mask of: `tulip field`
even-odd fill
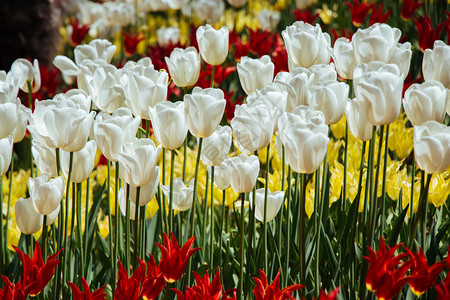
[[[293,299],[450,299],[450,205],[450,2],[422,0],[371,1],[271,0],[117,0],[113,1],[75,1],[62,22],[59,52],[48,66],[33,57],[17,58],[0,76],[0,300],[45,299],[127,299],[240,299],[272,300]]]

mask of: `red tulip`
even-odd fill
[[[147,274],[142,284],[141,293],[141,297],[148,300],[152,300],[157,298],[160,294],[165,286],[166,282],[159,269],[155,262],[154,257],[150,254],[150,260],[147,264]]]
[[[372,10],[371,15],[369,20],[369,24],[372,25],[376,23],[387,23],[387,21],[392,11],[393,10],[389,10],[384,13],[383,12],[383,5],[381,2],[377,10],[375,7],[375,5],[372,6]]]
[[[276,44],[276,35],[268,31],[264,31],[248,29],[249,34],[248,38],[248,42],[250,51],[254,53],[259,57],[265,55],[269,55],[272,51]]]
[[[72,31],[70,37],[70,42],[72,46],[76,46],[81,44],[88,33],[90,28],[90,26],[86,24],[84,25],[80,24],[78,19],[74,18],[71,19],[71,23]]]
[[[352,22],[355,27],[360,27],[366,18],[371,6],[366,3],[366,2],[359,3],[358,0],[353,0],[353,5],[349,2],[345,2],[345,3],[350,9]]]
[[[416,10],[424,4],[419,0],[403,0],[403,4],[401,10],[401,18],[406,21],[407,20],[411,18]]]
[[[446,277],[444,281],[443,280],[440,284],[436,284],[435,286],[437,298],[439,300],[443,300],[450,299],[450,272],[448,272]],[[450,255],[447,255],[446,261],[448,266],[450,266]],[[450,246],[449,249],[448,253],[450,254]]]
[[[128,274],[126,270],[123,266],[119,260],[118,280],[116,286],[114,297],[115,300],[136,300],[140,299],[140,286],[145,279],[145,275],[146,266],[144,262],[139,259],[140,264],[133,273],[131,277],[128,277]]]
[[[304,288],[304,286],[300,284],[296,284],[288,286],[281,290],[280,290],[279,286],[280,282],[280,269],[278,272],[272,284],[269,285],[266,275],[263,270],[259,270],[260,275],[260,279],[255,277],[253,278],[256,282],[253,292],[255,296],[255,300],[282,300],[291,298],[291,293],[299,289]]]
[[[171,231],[171,241],[165,233],[163,233],[164,245],[155,244],[160,248],[162,257],[159,266],[164,278],[168,283],[172,283],[180,279],[184,272],[189,259],[194,253],[201,248],[197,248],[191,249],[194,242],[195,237],[191,237],[183,246],[180,250],[176,237]]]
[[[186,287],[185,294],[178,290],[173,289],[178,296],[179,300],[197,299],[220,300],[224,300],[229,299],[231,300],[236,299],[235,292],[236,289],[231,289],[223,293],[223,288],[221,283],[219,271],[217,270],[212,282],[207,271],[202,278],[198,273],[194,272],[195,282],[196,280],[196,285],[191,288]],[[231,294],[231,298],[227,296]]]
[[[425,292],[434,284],[438,276],[447,265],[446,261],[437,262],[431,266],[428,265],[426,258],[422,249],[418,252],[412,253],[409,249],[405,247],[405,249],[413,261],[413,264],[411,270],[411,275],[410,287],[413,293],[418,296],[422,295]]]
[[[303,11],[299,9],[295,10],[292,10],[292,14],[293,13],[296,20],[297,21],[302,21],[309,24],[314,25],[315,21],[316,18],[319,17],[320,14],[318,12],[313,14],[311,14],[309,9],[306,9]]]
[[[144,40],[142,33],[138,33],[135,35],[130,31],[128,35],[126,32],[123,32],[123,36],[124,38],[123,43],[124,49],[126,56],[130,57],[134,55],[136,53],[137,47],[140,42]]]
[[[392,298],[399,293],[402,287],[412,279],[408,276],[404,276],[413,263],[411,260],[403,261],[408,255],[407,253],[402,253],[394,256],[395,251],[399,248],[401,244],[396,245],[392,248],[386,247],[384,239],[380,238],[380,249],[378,253],[369,247],[369,257],[364,257],[367,261],[368,259],[369,267],[366,278],[366,285],[369,291],[374,291],[377,298],[387,300]]]
[[[54,270],[61,260],[56,260],[56,258],[60,253],[63,250],[61,249],[56,253],[48,257],[45,264],[44,264],[39,243],[36,241],[33,257],[31,258],[26,254],[22,252],[19,248],[13,246],[19,257],[22,262],[23,268],[23,272],[22,277],[19,282],[23,289],[23,294],[25,295],[36,296],[43,290],[54,275]]]
[[[2,290],[1,288],[0,291],[0,300],[23,300],[27,299],[27,296],[23,294],[22,282],[20,281],[16,284],[12,284],[7,276],[2,276],[3,282],[4,281],[5,285]]]
[[[336,300],[340,290],[340,287],[337,288],[331,292],[327,294],[325,291],[321,290],[320,293],[319,300]]]
[[[422,52],[426,49],[432,49],[434,44],[435,39],[439,41],[440,35],[446,24],[446,21],[443,22],[437,25],[434,29],[429,16],[425,14],[425,17],[420,17],[414,20],[418,32],[419,40],[419,47]]]
[[[102,300],[106,299],[106,294],[104,293],[103,292],[106,287],[106,285],[98,289],[91,293],[89,286],[86,280],[82,277],[81,276],[82,286],[82,292],[74,283],[70,282],[67,282],[70,287],[72,291],[73,297],[74,300]]]

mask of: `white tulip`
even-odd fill
[[[95,157],[97,149],[96,141],[92,140],[87,142],[84,148],[80,150],[73,153],[73,157],[71,179],[72,182],[79,183],[87,179],[90,175],[94,167]],[[70,153],[60,150],[60,160],[61,170],[66,179],[68,178],[70,158]]]
[[[54,177],[58,176],[56,161],[56,153],[54,148],[49,148],[45,143],[40,143],[33,138],[33,142],[31,150],[32,152],[33,158],[37,166],[37,168],[41,174],[45,173],[50,175],[50,177]]]
[[[9,136],[4,138],[0,139],[0,176],[4,175],[7,171],[8,170],[11,163],[13,146],[13,136]]]
[[[282,36],[285,43],[288,56],[295,65],[302,67],[309,67],[315,64],[329,63],[330,57],[327,47],[330,46],[330,37],[327,33],[323,33],[319,24],[315,26],[308,23],[304,23],[303,21],[296,21],[293,25],[286,27],[286,29],[282,31]]]
[[[156,35],[157,33],[157,41],[159,46],[162,47],[167,47],[170,45],[175,45],[179,42],[180,36],[180,28],[178,27],[171,27],[165,28],[167,27],[162,27],[157,30]]]
[[[29,198],[21,198],[16,202],[15,207],[15,212],[16,222],[19,229],[23,234],[33,234],[37,232],[42,228],[43,222],[43,216],[38,212],[37,212],[33,203],[33,201],[30,196]]]
[[[33,93],[37,92],[40,88],[41,83],[41,79],[39,65],[38,61],[35,59],[32,64],[28,60],[21,58],[15,60],[11,66],[11,72],[13,76],[20,78],[18,84],[21,90],[25,92],[25,93],[29,93],[28,82],[30,82]]]
[[[254,211],[256,219],[262,222],[270,222],[275,218],[279,211],[283,203],[284,197],[284,192],[280,191],[273,192],[272,194],[269,189],[267,196],[266,209],[266,220],[264,220],[264,206],[265,188],[261,188],[256,190],[255,199],[255,207]],[[253,192],[250,193],[249,199],[253,199]],[[253,200],[251,200],[249,205],[253,206]]]
[[[30,177],[28,182],[30,195],[34,203],[36,209],[39,213],[44,215],[48,215],[55,211],[59,205],[63,196],[65,184],[63,178],[60,176],[49,180],[49,174],[43,174],[35,178]]]
[[[367,141],[372,138],[373,130],[373,126],[367,119],[365,112],[363,111],[362,102],[356,98],[352,99],[352,100],[348,99],[346,110],[346,117],[348,126],[351,133],[357,138],[363,141]]]
[[[450,166],[450,127],[432,120],[424,122],[423,124],[414,126],[414,150],[415,160],[419,167],[427,173],[429,174],[436,173],[442,173]]]
[[[444,122],[445,112],[445,108],[447,99],[448,91],[439,81],[430,80],[420,84],[412,84],[405,92],[403,103],[404,109],[407,116],[413,126],[421,124],[429,120],[434,120],[440,123]]]
[[[199,50],[201,56],[205,62],[213,66],[222,64],[225,60],[228,54],[229,29],[225,26],[216,31],[211,25],[207,24],[207,25],[198,27],[196,34]]]
[[[369,122],[376,126],[390,124],[396,120],[400,112],[401,106],[401,99],[403,84],[403,80],[399,68],[394,64],[387,64],[377,61],[366,64],[361,64],[356,67],[354,71],[354,81],[353,83],[356,96],[362,103],[363,110],[366,115]]]
[[[231,186],[235,192],[240,193],[246,193],[251,191],[256,183],[257,178],[259,173],[260,165],[259,160],[257,156],[253,155],[248,156],[244,154],[239,154],[241,155],[233,157],[229,159],[230,177],[230,182]]]
[[[180,87],[184,87],[193,86],[198,80],[200,72],[200,68],[201,64],[200,59],[200,55],[194,47],[189,47],[185,49],[176,48],[172,51],[169,58],[165,57],[165,60],[168,67],[170,73],[175,84]]]
[[[253,59],[249,57],[245,56],[241,58],[241,61],[237,65],[237,69],[241,85],[246,94],[248,95],[258,89],[262,89],[273,81],[274,73],[274,65],[268,55],[264,55],[259,59]]]
[[[230,158],[226,157],[219,166],[207,166],[207,170],[210,175],[211,173],[211,168],[214,167],[214,183],[218,188],[222,190],[226,190],[230,185],[230,169],[229,162]]]
[[[189,130],[195,137],[208,137],[215,131],[222,119],[226,103],[224,96],[224,92],[220,89],[211,88],[203,89],[199,87],[194,87],[191,94],[187,94],[184,96],[185,108],[185,115]]]
[[[181,178],[175,178],[173,181],[173,209],[177,211],[185,211],[192,207],[193,195],[193,183],[192,179],[187,188]],[[170,198],[170,185],[162,185],[161,188],[167,200]]]
[[[336,40],[334,44],[333,48],[329,47],[330,52],[336,67],[336,69],[340,76],[345,79],[353,79],[353,71],[357,63],[353,48],[353,44],[345,37],[341,37]]]
[[[134,140],[140,123],[140,116],[134,118],[128,108],[119,108],[111,116],[101,112],[94,121],[94,137],[97,143],[99,149],[107,159],[114,162],[118,162],[118,153],[121,152],[123,144]]]
[[[232,132],[230,126],[219,126],[210,136],[204,139],[200,158],[203,163],[208,166],[219,166],[227,156],[229,152],[231,146],[232,138]]]
[[[341,119],[344,114],[349,92],[349,86],[343,82],[332,81],[330,82],[325,82],[316,86],[311,89],[311,95],[309,99],[309,106],[314,110],[319,110],[323,112],[325,116],[325,122],[328,126],[337,123]]]
[[[446,44],[440,40],[436,40],[434,44],[433,50],[429,49],[425,49],[422,65],[423,74],[425,81],[434,80],[440,81],[446,88],[450,88],[450,74],[448,70],[450,70],[450,46]]]
[[[157,161],[161,151],[161,146],[156,147],[152,140],[145,138],[141,138],[124,144],[122,150],[118,155],[118,160],[120,168],[119,171],[119,177],[127,183],[134,187],[147,185],[151,180],[153,178]]]

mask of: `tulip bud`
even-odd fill
[[[251,191],[256,183],[257,177],[259,173],[260,166],[258,157],[254,155],[248,156],[244,154],[239,154],[241,155],[233,157],[229,159],[230,175],[230,182],[231,186],[235,192],[240,193],[246,193]]]
[[[450,88],[450,75],[448,71],[450,68],[450,46],[446,44],[440,40],[436,40],[434,44],[433,50],[429,49],[425,49],[422,65],[423,74],[425,81],[434,80],[440,81],[446,88]]]
[[[219,166],[226,157],[229,152],[231,146],[232,138],[232,132],[230,126],[220,126],[213,133],[213,134],[208,137],[204,139],[203,144],[202,150],[200,158],[203,163],[208,166]]]
[[[145,138],[140,139],[136,139],[132,142],[124,143],[122,150],[118,155],[118,160],[120,168],[119,171],[119,177],[131,186],[144,186],[150,182],[154,175],[150,170],[155,170],[157,160],[161,151],[161,146],[156,147],[152,140]]]
[[[96,39],[87,44],[79,45],[75,48],[74,52],[75,62],[78,65],[85,60],[90,60],[92,61],[97,60],[101,60],[107,63],[110,63],[113,56],[117,49],[117,46],[112,44],[111,42],[105,39]]]
[[[195,87],[191,94],[187,94],[184,96],[186,120],[188,125],[189,130],[195,137],[208,137],[215,131],[222,119],[226,103],[223,91],[219,89],[212,88],[202,89],[199,87]]]
[[[207,24],[206,26],[201,26],[197,28],[196,35],[200,54],[204,61],[213,66],[222,64],[225,60],[228,54],[229,29],[225,26],[218,30],[215,30],[211,25]]]
[[[90,175],[94,167],[95,157],[97,149],[96,141],[92,140],[87,142],[85,147],[79,151],[73,152],[73,157],[71,179],[72,182],[79,183],[87,179]],[[70,153],[62,150],[60,152],[60,158],[61,170],[64,176],[68,179],[70,157]]]
[[[4,71],[0,71],[0,104],[8,103],[9,102],[13,102],[16,98],[18,94],[20,78],[16,77],[10,72],[8,74]]]
[[[11,163],[12,156],[13,142],[13,136],[9,136],[2,139],[0,139],[0,176],[5,174],[9,168],[9,167]]]
[[[268,55],[264,55],[259,59],[253,59],[249,57],[245,56],[241,58],[241,61],[237,65],[237,69],[241,85],[246,94],[248,95],[258,89],[262,89],[273,81],[274,73],[274,65]]]
[[[412,84],[405,92],[403,103],[404,109],[407,116],[413,126],[421,124],[429,120],[434,120],[440,123],[443,122],[445,115],[445,109],[448,91],[439,81],[430,80],[420,84]]]
[[[169,58],[165,57],[165,60],[167,65],[173,81],[176,85],[180,87],[184,87],[193,86],[198,80],[200,72],[200,55],[194,47],[189,47],[185,49],[176,48],[172,51]]]
[[[15,212],[16,222],[18,226],[20,231],[24,234],[33,234],[37,232],[42,228],[43,222],[43,216],[38,212],[36,210],[31,197],[25,199],[21,198],[16,202],[15,207]]]
[[[193,195],[193,183],[192,179],[187,188],[181,178],[175,178],[173,181],[173,209],[179,211],[185,211],[192,207]],[[167,200],[170,198],[170,185],[162,185],[161,188]]]
[[[169,150],[174,150],[180,147],[183,143],[186,137],[188,130],[185,114],[185,106],[184,102],[179,101],[175,103],[168,101],[157,103],[154,107],[149,107],[149,114],[156,139],[163,147]]]
[[[427,173],[429,174],[436,173],[441,173],[445,171],[450,164],[450,127],[432,120],[431,121],[427,121],[419,125],[414,126],[414,150],[415,160],[419,167]]]
[[[330,55],[327,48],[330,44],[330,37],[327,33],[323,33],[319,24],[315,26],[308,23],[304,23],[303,21],[297,21],[291,26],[286,27],[286,29],[282,31],[282,36],[285,43],[288,56],[295,65],[302,67],[309,67],[315,64],[329,63],[330,59]]]
[[[337,123],[342,117],[345,111],[346,104],[348,99],[349,87],[346,83],[334,81],[329,82],[325,82],[316,86],[312,88],[311,92],[311,96],[309,100],[309,104],[312,110],[319,110],[323,112],[325,116],[325,124],[330,125]]]
[[[41,214],[46,215],[50,214],[57,209],[63,196],[64,188],[65,184],[63,178],[60,176],[49,180],[49,174],[43,174],[35,178],[29,177],[29,189],[31,198],[33,201],[37,211]]]
[[[284,197],[284,192],[279,191],[271,193],[269,189],[267,196],[266,209],[266,221],[264,221],[264,206],[265,188],[261,188],[256,190],[255,199],[255,209],[254,211],[256,219],[262,222],[269,222],[273,220],[276,216],[280,209],[283,203]],[[249,199],[253,199],[253,192],[250,193]],[[253,206],[252,200],[249,205]]]

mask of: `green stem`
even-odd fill
[[[300,268],[300,284],[306,284],[306,255],[305,234],[305,230],[306,214],[305,210],[306,194],[306,190],[307,182],[306,174],[301,174],[301,181],[302,187],[300,195],[299,212],[300,218],[299,223],[300,221],[299,228],[299,241],[298,248],[299,246]],[[305,296],[304,289],[301,292],[301,297]]]
[[[345,205],[347,198],[347,175],[348,155],[348,133],[349,129],[348,127],[348,123],[346,120],[345,135],[345,139],[344,158],[344,169],[343,188],[342,195],[341,210],[344,211],[345,209]]]
[[[222,201],[221,214],[220,233],[221,233],[219,236],[219,248],[218,246],[219,252],[219,266],[223,266],[223,262],[222,253],[223,253],[222,248],[223,243],[222,242],[223,239],[222,236],[223,233],[226,233],[226,231],[224,231],[224,226],[226,199],[226,192],[224,189],[222,192]],[[214,177],[213,175],[212,178]]]
[[[202,244],[202,254],[203,258],[206,258],[203,260],[206,260],[207,249],[206,244],[208,239],[207,238],[207,230],[208,208],[208,199],[209,193],[208,195],[209,183],[209,175],[207,171],[205,175],[206,176],[205,181],[205,197],[203,201],[203,217],[202,215],[203,223],[202,234],[201,238]]]
[[[267,220],[266,222],[267,214],[267,204],[269,179],[269,162],[270,146],[270,142],[267,147],[266,161],[265,180],[265,188],[264,201],[263,222],[263,253],[264,271],[268,273],[268,267],[267,248],[267,225],[266,227]],[[257,204],[253,203],[254,206]]]
[[[385,141],[385,149],[384,162],[383,169],[382,190],[382,207],[381,214],[382,218],[381,225],[381,235],[383,235],[385,229],[386,217],[386,191],[387,161],[388,153],[389,129],[389,125],[386,126]]]
[[[146,138],[150,138],[150,120],[145,120],[146,122],[145,121],[146,127]]]
[[[63,242],[64,222],[64,214],[65,204],[63,199],[60,204],[60,210],[58,218],[58,231],[57,248],[61,248]],[[61,290],[61,279],[63,266],[60,263],[57,267],[57,271],[56,272],[57,274],[55,278],[56,282],[54,286],[53,294],[57,296],[57,300],[59,297]],[[55,154],[57,170],[57,175],[59,176],[61,171],[60,167],[59,152],[59,148],[55,148]],[[65,255],[64,253],[63,253],[62,254],[63,259]],[[32,173],[29,175],[32,176]]]
[[[31,111],[33,111],[33,107],[32,94],[32,82],[31,80],[27,80],[28,95],[29,105],[29,109],[30,107]]]
[[[83,277],[85,264],[84,263],[84,247],[83,242],[82,227],[82,223],[81,202],[82,184],[81,182],[76,184],[76,203],[77,209],[76,213],[77,221],[78,244],[78,248],[81,254],[80,257],[80,269],[81,271],[79,273],[81,277],[82,275]],[[110,252],[110,256],[111,258],[111,254]]]
[[[240,195],[241,201],[241,210],[240,231],[240,248],[239,269],[239,273],[238,294],[238,299],[241,300],[244,298],[243,290],[244,272],[244,237],[245,233],[244,226],[244,220],[245,216],[244,211],[244,207],[245,193],[241,193]]]
[[[140,240],[139,231],[139,219],[140,221],[139,215],[140,207],[139,203],[140,193],[140,186],[139,186],[137,187],[136,188],[136,194],[135,209],[134,230],[134,240],[133,261],[133,270],[136,270],[138,261],[139,251],[139,244]]]
[[[322,201],[319,201],[320,197],[320,168],[318,168],[315,173],[315,185],[314,202],[315,228],[314,230],[316,239],[315,240],[315,257],[314,272],[315,286],[314,284],[316,298],[319,299],[320,291],[320,285],[319,262],[319,253],[320,231],[320,227],[319,206],[319,202],[322,203]],[[326,159],[325,157],[324,164],[325,164]],[[325,170],[325,165],[324,168]]]
[[[214,256],[213,258],[214,250],[214,171],[215,167],[211,165],[211,185],[210,206],[210,258],[209,256],[210,260],[209,266],[210,264],[211,273],[213,273],[213,268]]]
[[[286,174],[285,173],[285,149],[283,144],[282,147],[282,164],[281,189],[285,194],[285,196],[283,200],[283,203],[280,209],[279,213],[277,217],[277,229],[278,245],[281,249],[283,233],[282,235],[282,231],[283,213],[284,207],[284,203],[286,198],[285,183]],[[283,279],[285,275],[283,272],[285,270],[282,270],[282,274],[281,275],[282,279]],[[280,264],[280,270],[281,268],[281,262]]]
[[[416,218],[414,220],[413,226],[410,234],[408,248],[412,250],[413,250],[413,246],[415,235],[419,222],[423,222],[422,226],[426,228],[426,221],[425,208],[428,202],[428,194],[430,182],[431,182],[432,174],[427,174],[426,181],[425,185],[421,192],[421,194],[419,200],[419,205]],[[422,176],[422,181],[424,181],[426,176]],[[423,240],[422,243],[422,247],[423,247],[425,243]]]
[[[109,257],[110,261],[111,269],[113,273],[111,277],[111,281],[110,283],[112,288],[115,284],[115,271],[116,273],[114,255],[113,230],[112,213],[110,189],[111,183],[111,164],[109,160],[107,162],[107,180],[106,197],[108,209],[108,217],[109,239],[109,246],[110,250]]]
[[[70,152],[69,157],[69,168],[67,181],[66,188],[66,199],[65,204],[66,202],[64,214],[65,212],[64,223],[64,237],[63,241],[64,253],[63,258],[62,265],[65,269],[70,249],[67,246],[68,224],[69,203],[70,191],[70,186],[73,164],[73,152]],[[62,287],[64,288],[66,283],[66,272],[62,272],[63,279],[62,283]],[[57,167],[59,171],[60,170],[59,163],[59,149],[57,149],[57,159],[58,163]],[[72,220],[72,224],[74,222],[73,218]],[[60,214],[61,216],[61,211]]]
[[[412,159],[412,172],[411,170],[412,175],[411,179],[411,183],[410,210],[409,221],[408,221],[410,224],[410,230],[412,230],[412,226],[413,222],[412,222],[414,211],[413,213],[414,207],[414,194],[415,176],[416,170],[415,159],[414,150],[413,148]]]
[[[169,237],[170,235],[170,230],[171,230],[169,222],[169,216],[168,216],[166,208],[167,208],[166,203],[166,199],[164,193],[161,194],[162,198],[163,210],[165,221],[166,227],[165,227],[167,232],[166,233]],[[166,154],[167,156],[166,152],[167,152],[165,148],[163,148],[162,161],[162,185],[165,185],[166,181]]]
[[[146,227],[146,205],[143,206],[139,208],[139,214],[140,220],[139,227],[140,225],[139,232],[140,238],[139,240],[140,244],[139,253],[139,257],[141,257],[144,261],[146,258],[146,238],[145,231],[144,231]]]
[[[359,211],[361,195],[362,185],[363,171],[364,159],[366,144],[365,140],[362,145],[361,156],[360,166],[358,184],[358,189],[355,201],[357,201],[356,208],[357,206],[357,211]],[[355,217],[354,220],[352,235],[352,239],[349,241],[354,241],[357,227],[357,222],[358,218]]]
[[[126,234],[126,269],[128,274],[130,274],[130,224],[130,186],[127,182],[126,185],[126,231],[125,236]]]
[[[384,124],[380,128],[379,145],[377,159],[377,166],[374,180],[371,180],[370,185],[373,186],[373,192],[372,196],[370,200],[371,208],[371,213],[369,235],[369,242],[376,242],[373,239],[375,232],[377,224],[378,202],[378,195],[377,197],[379,173],[381,168],[381,164],[382,146],[384,135]],[[372,193],[372,187],[371,190]]]
[[[173,231],[173,217],[174,219],[173,212],[173,186],[174,172],[175,154],[175,150],[171,150],[171,162],[170,177],[170,181],[169,208],[169,232]]]
[[[88,249],[87,244],[88,244],[89,224],[89,199],[90,180],[89,176],[86,180],[86,189],[85,210],[85,219],[84,240],[84,246],[85,262],[87,263],[88,259]],[[87,267],[84,276],[87,277],[88,273],[89,264],[87,264]],[[111,221],[113,220],[109,219],[109,223],[113,222]],[[110,233],[110,238],[112,238],[111,234],[111,230]],[[114,264],[111,265],[114,266]]]
[[[10,213],[11,201],[12,190],[13,186],[14,170],[14,153],[13,151],[9,172],[9,186],[8,201],[6,218],[5,231],[4,247],[1,249],[5,249],[6,250],[2,252],[6,252],[7,246],[7,235],[9,227],[9,221],[8,223]],[[0,203],[1,205],[2,201],[0,198]],[[3,191],[0,190],[0,191],[3,195]],[[0,184],[2,184],[1,180],[0,179]],[[4,224],[1,221],[0,224]]]
[[[287,189],[288,194],[287,198],[286,215],[286,230],[285,237],[286,235],[285,248],[285,253],[286,257],[285,266],[285,273],[284,271],[285,277],[284,286],[288,286],[289,273],[290,251],[290,238],[291,234],[290,229],[290,216],[291,200],[292,202],[291,195],[291,189],[290,184],[292,176],[291,172],[291,168],[292,167],[288,166],[288,191]],[[298,173],[296,175],[294,189],[295,190],[294,194],[297,195],[298,191],[299,176]]]
[[[216,68],[214,64],[212,67],[211,83],[211,88],[214,88],[214,84],[215,70]]]
[[[375,143],[376,133],[376,126],[373,126],[372,137],[369,147],[368,169],[367,174],[366,180],[365,199],[364,207],[363,224],[365,227],[363,231],[363,248],[362,250],[364,255],[367,255],[367,248],[370,241],[367,237],[369,224],[368,225],[369,221],[367,221],[367,212],[368,208],[369,194],[372,195],[371,190],[371,184],[373,176],[374,160]],[[365,259],[362,264],[362,269],[360,273],[361,277],[360,278],[360,282],[359,295],[360,299],[365,299],[366,291],[366,286],[365,281],[368,265],[367,261]]]
[[[199,138],[199,141],[197,154],[195,172],[194,179],[193,194],[193,198],[192,205],[190,213],[190,221],[188,235],[187,239],[188,238],[192,237],[194,232],[194,222],[195,214],[194,212],[195,210],[197,191],[198,173],[199,169],[201,150],[202,150],[203,138]],[[192,259],[190,259],[188,265],[187,278],[187,282],[185,284],[190,285],[191,272],[192,268]]]
[[[115,242],[113,254],[113,274],[112,278],[113,282],[111,286],[114,290],[117,278],[118,259],[118,255],[120,238],[120,216],[119,199],[118,195],[120,186],[119,173],[119,163],[117,160],[115,163],[115,187],[114,194],[115,216],[115,226],[114,234]],[[110,185],[108,185],[107,189],[109,194]],[[113,222],[110,219],[109,222]],[[112,234],[110,231],[110,235]]]
[[[186,182],[186,171],[187,153],[187,142],[189,133],[188,133],[184,141],[183,146],[183,162],[182,175],[182,179],[185,184]]]

